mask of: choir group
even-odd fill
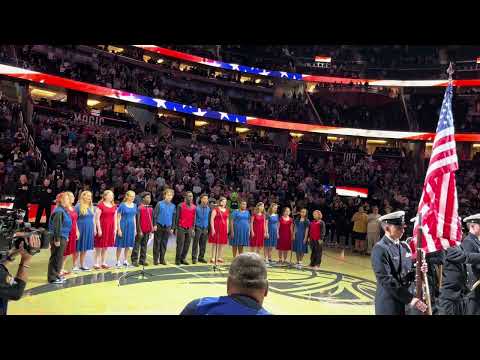
[[[280,214],[278,204],[271,203],[267,211],[264,203],[258,203],[252,213],[248,210],[246,201],[239,201],[239,209],[228,209],[226,197],[221,197],[217,204],[209,204],[208,195],[201,195],[196,206],[193,201],[193,193],[186,192],[184,201],[176,206],[171,202],[174,195],[173,189],[165,189],[163,200],[157,203],[154,209],[150,206],[151,198],[150,193],[141,193],[139,206],[135,203],[136,195],[132,190],[127,192],[122,203],[117,206],[114,202],[114,193],[107,189],[98,204],[94,207],[91,191],[83,191],[79,196],[78,203],[74,206],[74,195],[70,192],[57,194],[56,207],[49,220],[49,229],[60,238],[52,248],[52,254],[49,265],[49,282],[64,282],[64,276],[74,272],[91,270],[85,263],[88,252],[94,250],[94,270],[110,269],[106,259],[107,249],[116,247],[116,268],[149,265],[146,261],[148,239],[153,238],[153,253],[154,265],[162,264],[166,265],[165,256],[168,239],[173,233],[177,237],[175,265],[190,265],[186,260],[192,242],[192,263],[207,263],[205,256],[207,241],[211,246],[211,263],[224,263],[223,254],[225,245],[230,244],[234,257],[242,253],[245,247],[250,247],[252,252],[261,253],[262,249],[267,266],[277,263],[282,266],[291,264],[300,269],[309,244],[311,248],[310,268],[318,269],[321,263],[323,241],[325,234],[325,227],[320,210],[314,210],[312,222],[308,218],[307,209],[302,209],[297,219],[292,219],[290,210],[287,206]],[[68,256],[72,256],[73,264],[71,271],[66,271],[65,266]],[[278,262],[273,260],[273,249],[278,249]],[[293,252],[296,257],[296,264],[291,263]]]

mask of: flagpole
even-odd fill
[[[416,297],[421,300],[423,299],[423,279],[421,271],[422,259],[422,242],[423,238],[422,231],[422,214],[419,212],[418,217],[417,237],[416,248]]]

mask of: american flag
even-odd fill
[[[415,253],[418,224],[418,214],[422,213],[422,228],[423,232],[422,247],[427,253],[457,245],[461,240],[462,235],[461,220],[458,215],[458,201],[456,185],[455,171],[459,168],[454,131],[452,108],[453,87],[450,81],[446,90],[440,113],[435,139],[432,148],[431,156],[424,183],[422,195],[419,203],[417,216],[414,227],[413,240],[410,244]]]

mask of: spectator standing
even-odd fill
[[[38,208],[37,212],[34,226],[38,228],[40,225],[41,218],[45,209],[46,216],[46,223],[48,224],[49,218],[50,220],[51,210],[52,204],[55,198],[54,194],[53,189],[50,185],[50,178],[45,178],[41,187],[38,193]]]
[[[24,222],[28,222],[29,217],[28,210],[28,205],[31,200],[31,189],[26,175],[22,174],[19,179],[19,183],[17,185],[15,192],[14,209],[20,209],[25,211]]]
[[[368,214],[367,235],[367,252],[368,256],[371,253],[372,249],[375,244],[380,238],[380,223],[378,220],[381,216],[378,211],[378,206],[372,206],[372,213]]]
[[[358,210],[353,216],[351,221],[353,222],[353,232],[352,237],[355,241],[355,247],[354,252],[365,253],[366,251],[366,240],[368,220],[368,216],[365,212],[363,207],[361,205]]]

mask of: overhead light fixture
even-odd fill
[[[479,143],[473,144],[472,148],[473,147],[474,148],[480,148],[480,144]]]
[[[290,132],[290,135],[293,137],[297,137],[299,138],[303,136],[305,135],[302,133],[300,133]]]
[[[382,145],[387,144],[387,141],[386,140],[382,140],[368,139],[367,142],[367,144],[371,144]]]
[[[237,127],[236,130],[236,132],[240,133],[244,133],[250,131],[250,129],[245,127]]]
[[[331,63],[331,57],[329,56],[315,56],[315,62],[327,63]]]
[[[329,136],[328,135],[327,140],[332,141],[337,141],[338,139],[338,138],[333,136]]]
[[[57,93],[55,92],[45,90],[36,88],[35,88],[31,90],[31,94],[33,95],[47,97],[53,97],[57,95]]]
[[[208,124],[208,122],[204,121],[196,120],[195,123],[195,127],[200,127],[204,126]]]
[[[257,83],[257,84],[261,82],[261,79],[257,79],[256,78],[255,83]]]
[[[157,64],[158,63],[160,64],[164,62],[164,59],[161,58],[157,60]]]
[[[433,145],[433,143],[431,142],[427,142],[426,145],[426,147],[432,147]]]
[[[93,107],[94,106],[100,103],[100,101],[93,99],[88,99],[87,102],[87,106]]]

